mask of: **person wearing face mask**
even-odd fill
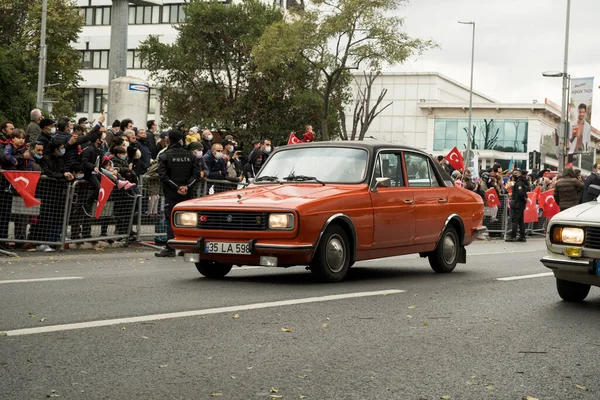
[[[42,143],[36,142],[32,145],[31,150],[32,148],[31,153],[32,158],[30,159],[32,162],[32,170],[37,171],[41,171],[41,168],[40,163],[43,156],[44,147]]]
[[[194,187],[198,182],[200,174],[200,164],[192,152],[183,148],[184,134],[180,131],[175,129],[168,132],[170,144],[168,148],[158,156],[158,173],[160,181],[162,185],[165,199],[164,212],[167,217],[167,240],[174,239],[170,218],[173,207],[179,202],[193,198]],[[159,252],[155,253],[155,257],[175,257],[176,253],[174,249],[167,244],[164,249]]]
[[[49,154],[48,147],[52,140],[52,136],[56,133],[55,121],[48,119],[43,119],[39,125],[41,130],[39,135],[36,140],[44,145],[44,153],[45,155]]]
[[[75,128],[73,133],[71,134],[66,131],[70,122],[67,117],[61,118],[58,123],[59,131],[52,137],[64,143],[65,153],[63,158],[66,170],[70,172],[75,172],[82,169],[79,159],[85,145],[94,144],[97,140],[102,138],[105,134],[105,129],[103,126],[106,116],[104,112],[98,119],[98,120],[88,133],[79,135],[79,132],[82,132],[81,125]]]
[[[226,170],[226,164],[223,158],[223,145],[217,143],[212,146],[211,151],[204,155],[204,160],[209,171],[208,179],[225,180],[227,175]]]
[[[272,147],[271,140],[267,138],[265,138],[261,140],[261,150],[263,151],[264,155],[263,160],[266,160],[271,153],[272,151]]]
[[[258,173],[262,166],[264,158],[264,153],[259,149],[252,151],[248,157],[248,161],[244,167],[243,172],[244,177],[248,183],[252,183],[255,177]]]
[[[203,180],[207,179],[210,171],[209,170],[203,157],[203,145],[199,142],[193,142],[188,146],[188,150],[192,151],[195,157],[200,164],[200,176]]]
[[[53,140],[49,146],[49,150],[50,154],[42,157],[39,162],[43,175],[52,179],[40,179],[38,186],[38,191],[41,201],[39,218],[37,227],[31,238],[33,240],[40,240],[56,242],[60,239],[60,233],[62,229],[63,216],[62,211],[66,201],[67,183],[73,181],[74,175],[69,172],[65,172],[65,166],[63,156],[65,152],[64,144],[59,140]],[[42,252],[51,252],[55,249],[48,245],[38,245],[35,250]]]
[[[202,138],[201,142],[203,146],[203,154],[207,154],[210,153],[213,145],[212,142],[213,137],[212,133],[208,130],[204,130],[202,133]]]

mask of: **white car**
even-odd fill
[[[549,223],[546,232],[547,256],[543,257],[541,261],[545,266],[553,271],[556,279],[558,293],[563,300],[570,302],[581,302],[588,296],[591,286],[600,287],[600,204],[597,199],[600,192],[600,186],[590,185],[588,190],[591,195],[596,196],[596,200],[578,205],[556,214]]]

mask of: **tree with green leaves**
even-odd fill
[[[432,41],[412,38],[402,30],[403,19],[392,15],[406,0],[313,0],[304,7],[293,9],[294,17],[273,24],[264,34],[254,52],[258,64],[261,69],[270,69],[286,65],[300,58],[310,64],[315,87],[323,101],[320,119],[320,132],[324,141],[330,138],[332,100],[336,93],[344,93],[344,83],[348,85],[348,70],[363,68],[374,71],[378,71],[387,66],[402,62],[415,53],[421,52],[433,45]]]
[[[161,43],[160,38],[151,36],[139,46],[140,53],[150,72],[150,77],[161,90],[164,120],[169,124],[179,120],[209,128],[214,127],[232,132],[247,142],[254,138],[269,137],[276,143],[286,142],[290,131],[297,130],[318,116],[321,105],[321,98],[313,92],[308,63],[301,59],[295,60],[284,67],[265,69],[259,72],[252,56],[252,50],[266,29],[274,23],[282,21],[284,16],[280,8],[264,4],[256,0],[247,0],[240,3],[227,5],[216,2],[193,1],[185,5],[186,20],[177,26],[178,36],[173,44]]]
[[[3,83],[6,76],[15,78],[10,82],[11,92],[5,91],[8,86],[3,86],[4,97],[0,102],[0,114],[20,125],[29,120],[29,112],[34,108],[37,88],[41,25],[42,2],[38,0],[0,0],[0,54],[0,61],[3,65],[10,66],[15,72],[10,74],[5,70],[0,73],[0,78]],[[48,0],[46,43],[47,47],[46,88],[45,98],[54,102],[52,111],[54,115],[65,115],[70,116],[74,115],[73,107],[76,100],[76,88],[80,80],[81,55],[73,46],[77,39],[83,24],[75,0]],[[15,101],[17,105],[4,104]]]

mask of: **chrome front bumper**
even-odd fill
[[[597,275],[596,259],[585,258],[577,259],[558,254],[552,254],[544,257],[540,260],[544,266],[552,270],[557,279],[582,283],[596,286],[600,286],[600,276]]]

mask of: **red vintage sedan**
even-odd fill
[[[194,262],[199,272],[208,278],[222,278],[236,265],[283,267],[306,265],[318,280],[332,282],[342,280],[356,261],[416,253],[428,258],[432,269],[439,273],[450,273],[458,263],[466,263],[466,247],[483,230],[483,201],[479,195],[455,186],[446,172],[427,154],[415,148],[379,143],[337,141],[294,145],[279,148],[270,156],[253,183],[246,188],[203,197],[179,203],[172,212],[171,218],[175,239],[168,241],[171,247],[185,251],[185,261]]]

